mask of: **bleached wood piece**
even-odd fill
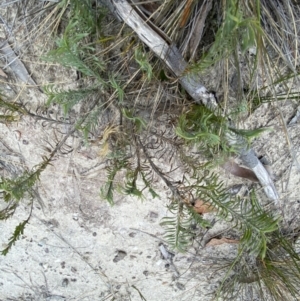
[[[186,91],[192,96],[194,100],[200,103],[203,98],[207,100],[210,96],[205,87],[201,84],[197,75],[191,74],[187,74],[186,76],[182,76],[188,64],[185,61],[178,48],[170,43],[156,32],[150,24],[152,24],[143,19],[129,2],[122,0],[111,0],[115,8],[113,13],[118,15],[126,24],[132,28],[143,42],[160,58],[179,79],[179,81]]]
[[[37,85],[28,72],[26,68],[19,58],[15,53],[6,40],[2,39],[0,39],[0,53],[5,59],[7,63],[7,64],[16,75],[18,78],[26,84],[33,86],[37,86]]]

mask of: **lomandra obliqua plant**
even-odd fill
[[[296,299],[297,293],[296,284],[299,279],[299,258],[294,249],[294,242],[283,235],[278,217],[273,212],[264,210],[254,190],[246,197],[232,196],[212,167],[224,162],[237,151],[234,146],[228,143],[228,136],[235,134],[251,138],[259,132],[235,131],[228,119],[239,119],[241,103],[244,107],[242,114],[248,114],[263,101],[273,101],[269,94],[263,94],[271,87],[275,92],[277,83],[295,76],[295,63],[289,64],[293,57],[284,58],[282,46],[289,47],[293,44],[286,32],[296,32],[297,24],[290,25],[282,18],[285,7],[273,1],[240,1],[230,0],[223,6],[216,4],[212,7],[211,26],[205,26],[216,33],[213,41],[203,41],[206,52],[195,55],[195,62],[187,67],[188,71],[207,73],[214,68],[219,68],[226,77],[217,79],[224,84],[224,90],[229,91],[229,65],[237,71],[237,89],[234,102],[229,105],[225,94],[219,113],[186,101],[188,96],[174,81],[173,74],[169,74],[158,58],[153,56],[132,31],[118,23],[103,6],[98,6],[92,1],[63,1],[53,5],[55,24],[61,24],[62,33],[54,30],[56,43],[52,50],[43,56],[44,61],[58,63],[68,68],[75,69],[80,80],[77,89],[66,89],[60,86],[46,86],[44,90],[48,97],[48,105],[59,104],[62,108],[65,120],[71,130],[66,135],[77,134],[88,146],[90,135],[103,140],[101,154],[105,155],[106,169],[106,181],[99,190],[102,198],[113,204],[117,194],[133,195],[140,199],[160,197],[160,188],[163,183],[169,190],[169,198],[165,200],[171,215],[163,219],[162,225],[166,230],[166,237],[171,247],[182,252],[186,251],[193,242],[195,224],[200,228],[208,228],[213,225],[195,210],[193,202],[198,199],[214,209],[215,216],[232,224],[239,232],[238,258],[227,265],[229,269],[216,295],[232,300],[238,296],[247,300],[249,291],[254,289],[256,295],[263,299],[288,300],[288,293]],[[2,220],[12,216],[16,207],[23,198],[31,201],[35,198],[34,187],[41,173],[51,161],[50,156],[32,171],[9,178],[1,178],[2,200],[9,205],[1,213]],[[150,18],[180,42],[187,33],[184,28],[190,28],[194,20],[193,14],[183,20],[177,7],[179,1],[167,0],[157,11],[162,13],[153,14]],[[283,75],[270,63],[268,50],[270,46],[284,60],[289,60],[288,65],[294,75]],[[31,215],[27,220],[19,224],[3,253],[4,255],[19,237]],[[270,79],[266,87],[253,86],[256,76],[267,73]],[[26,107],[16,106],[14,102],[7,102],[5,109],[16,110],[17,114],[33,113]],[[171,21],[176,17],[185,26],[177,32],[177,22],[164,23],[165,17]],[[253,46],[256,50],[255,58],[250,59],[247,52]],[[247,82],[241,68],[241,59],[247,67]],[[73,119],[69,117],[70,111],[79,107],[77,114]],[[267,26],[275,12],[278,22],[272,21],[272,28]],[[294,9],[288,9],[284,13],[291,15],[295,21]],[[294,8],[293,3],[288,0],[286,8]],[[2,114],[5,121],[9,120],[8,114]],[[280,30],[278,24],[284,24],[284,30]],[[197,8],[197,2],[190,10]],[[169,164],[160,164],[161,160]]]

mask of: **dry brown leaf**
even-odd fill
[[[0,68],[0,76],[7,78],[8,77],[4,71]]]
[[[183,12],[181,16],[181,19],[179,23],[179,27],[182,28],[185,26],[191,13],[191,9],[193,0],[188,0],[184,7]]]
[[[224,238],[217,239],[219,238],[213,238],[205,245],[208,246],[215,246],[225,244],[225,243],[230,244],[235,244],[239,243],[239,240],[229,239],[222,237]]]
[[[217,210],[211,205],[202,201],[203,200],[197,199],[195,202],[194,206],[193,206],[196,212],[200,214],[202,214],[215,211]]]
[[[247,168],[242,167],[237,164],[233,159],[230,159],[221,166],[228,172],[235,176],[236,176],[248,179],[254,182],[258,182],[258,178],[257,177],[253,171]]]

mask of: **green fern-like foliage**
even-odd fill
[[[112,206],[114,203],[114,191],[115,191],[118,184],[115,180],[116,177],[119,172],[126,168],[126,167],[129,163],[128,160],[124,154],[125,153],[119,152],[115,152],[110,155],[110,156],[114,158],[110,159],[108,164],[106,168],[107,174],[107,180],[106,182],[100,190],[100,196],[101,198],[107,200]]]
[[[55,103],[61,105],[63,109],[65,115],[77,104],[81,102],[89,96],[97,92],[97,88],[90,88],[75,90],[64,90],[56,88],[52,86],[46,86],[48,87],[44,87],[44,91],[48,98],[47,104],[49,105]]]
[[[96,51],[95,47],[93,43],[88,43],[88,39],[97,32],[100,28],[97,20],[101,20],[101,10],[99,16],[96,15],[96,11],[93,9],[91,1],[72,1],[70,4],[70,15],[68,23],[62,37],[56,40],[57,48],[49,52],[43,59],[47,61],[59,63],[64,66],[74,68],[84,75],[97,79],[100,83],[104,83],[104,82],[100,75],[105,68],[105,64],[95,55]]]
[[[126,174],[126,179],[124,185],[124,193],[128,195],[137,196],[135,197],[141,198],[143,197],[142,190],[138,188],[138,184],[137,183],[139,174],[139,170],[140,169],[136,168],[133,170],[127,169]]]
[[[87,76],[91,76],[98,79],[100,82],[104,82],[96,71],[98,69],[100,72],[104,68],[102,63],[95,57],[92,62],[86,62],[81,56],[81,50],[78,45],[80,40],[88,36],[88,32],[87,34],[79,36],[73,40],[74,41],[69,42],[66,37],[62,38],[57,41],[57,49],[49,52],[44,58],[45,61],[55,62],[59,63],[64,66],[74,68],[79,71],[83,74]],[[75,22],[73,26],[77,25]]]
[[[88,142],[88,137],[91,132],[95,131],[99,124],[107,106],[104,99],[99,87],[92,87],[84,89],[72,90],[67,90],[57,89],[53,87],[49,86],[44,88],[45,92],[48,97],[47,105],[54,104],[59,104],[62,108],[65,116],[67,116],[70,111],[75,105],[80,104],[82,109],[75,123],[76,129],[82,133],[84,138],[85,142]]]
[[[268,245],[266,257],[264,261],[259,263],[261,279],[268,292],[268,294],[274,296],[278,300],[291,300],[290,295],[296,299],[299,299],[300,295],[298,286],[300,275],[300,259],[299,254],[295,251],[295,247],[293,242],[278,232],[275,232],[270,238]],[[276,278],[276,282],[271,280]]]
[[[263,260],[266,256],[267,248],[269,241],[269,234],[278,231],[279,224],[279,219],[264,211],[256,198],[254,190],[252,191],[249,199],[244,202],[241,207],[242,221],[241,228],[243,232],[243,235],[241,239],[241,246],[247,250],[251,254],[257,255],[259,257]]]
[[[147,79],[150,80],[152,79],[152,74],[153,72],[152,67],[149,62],[149,60],[145,52],[142,52],[141,49],[137,48],[135,50],[134,56],[136,61],[139,65],[142,71],[146,73]]]
[[[139,159],[135,167],[131,165],[131,166],[127,165],[127,167],[124,184],[123,193],[127,195],[130,195],[135,196],[142,199],[143,197],[143,192],[144,188],[146,188],[148,183],[150,182],[145,179],[147,178],[145,174],[147,167],[145,167],[141,165]],[[143,183],[145,184],[146,182],[146,186],[142,188],[141,183],[140,184],[138,183],[140,179],[144,179],[147,181]]]
[[[15,243],[21,236],[24,232],[25,227],[28,223],[30,218],[30,215],[27,219],[20,223],[19,224],[15,229],[13,234],[9,239],[9,241],[7,245],[1,252],[1,254],[5,256],[9,251]]]
[[[137,198],[144,199],[144,190],[148,191],[151,195],[154,198],[159,196],[153,187],[152,182],[152,175],[151,171],[147,165],[143,163],[138,160],[137,164],[132,164],[130,158],[123,152],[114,152],[109,156],[114,158],[109,160],[108,166],[106,167],[107,175],[107,180],[103,187],[100,190],[100,194],[101,198],[106,199],[112,206],[114,203],[114,193],[116,190],[120,193],[137,197]],[[119,182],[115,181],[118,174],[123,176],[123,181]]]
[[[105,113],[105,107],[102,100],[100,95],[96,93],[96,96],[93,102],[91,100],[91,103],[89,107],[88,112],[83,113],[81,119],[80,117],[78,121],[76,127],[79,130],[83,133],[84,140],[87,142],[89,133],[90,133],[96,130],[98,126],[101,121],[101,116],[102,118]]]
[[[0,94],[0,107],[1,111],[0,118],[0,122],[5,122],[5,123],[9,122],[13,122],[18,120],[20,115],[23,115],[27,113],[21,105],[14,103],[8,101],[4,99],[4,96]]]
[[[1,178],[0,185],[1,193],[2,191],[3,200],[7,203],[14,201],[18,202],[25,197],[26,194],[31,194],[32,189],[39,179],[40,176],[50,162],[50,158],[44,158],[44,161],[36,167],[34,171],[30,172],[25,171],[22,175],[15,179]]]
[[[210,223],[204,219],[193,208],[193,207],[179,200],[174,199],[168,208],[170,212],[173,216],[169,217],[164,217],[161,224],[165,229],[165,238],[171,248],[176,250],[180,252],[185,252],[192,242],[192,238],[194,234],[192,230],[191,225],[196,222],[200,226],[204,228],[210,227]]]
[[[216,216],[232,223],[236,228],[240,230],[241,235],[240,244],[240,249],[262,259],[266,258],[267,246],[269,242],[269,235],[278,229],[278,219],[262,209],[257,200],[254,192],[251,192],[250,197],[244,200],[230,195],[219,180],[217,175],[213,173],[206,173],[203,175],[196,173],[188,181],[181,183],[183,194],[181,199],[192,195],[194,198],[198,198],[205,203],[215,209]],[[187,219],[185,214],[183,214],[183,209],[188,205],[181,204],[183,201],[177,201],[173,210],[175,212],[174,217],[167,218],[162,224],[167,227],[167,237],[170,245],[182,251],[187,247],[187,229],[190,228],[186,225],[192,221]],[[196,214],[191,215],[194,211],[189,210],[189,214],[195,222],[202,226],[206,226],[201,217],[198,221]]]
[[[264,132],[268,131],[272,131],[273,129],[270,127],[263,127],[265,128],[261,128],[252,130],[244,130],[232,128],[229,128],[229,131],[233,132],[230,134],[232,135],[232,133],[235,134],[245,139],[246,140],[248,145],[250,146],[251,142],[252,139],[260,135]],[[230,133],[229,134],[227,137],[229,137]]]
[[[214,42],[206,54],[197,62],[191,67],[191,70],[204,71],[217,62],[228,57],[236,52],[238,45],[241,50],[244,53],[251,47],[256,45],[260,35],[260,27],[258,19],[253,17],[248,18],[244,16],[241,6],[242,6],[241,1],[235,0],[228,0],[226,4],[224,19],[216,34]]]
[[[250,198],[243,200],[239,198],[233,197],[226,193],[222,183],[218,183],[217,177],[214,174],[205,180],[210,184],[205,186],[199,184],[193,185],[194,191],[194,195],[197,195],[201,199],[212,205],[217,210],[216,215],[226,220],[232,222],[241,232],[240,248],[245,249],[250,253],[255,255],[263,259],[266,255],[268,239],[268,234],[278,230],[278,218],[274,217],[263,210],[257,200],[254,192],[252,192]],[[215,185],[218,189],[207,189],[211,185]]]
[[[124,99],[124,91],[122,87],[121,86],[120,82],[117,78],[116,76],[110,75],[109,82],[109,83],[114,90],[118,97],[120,103],[122,104]]]
[[[153,187],[152,182],[152,173],[148,171],[149,170],[145,168],[145,169],[140,171],[140,173],[141,179],[144,185],[144,188],[142,189],[147,189],[153,198],[159,197],[159,195],[155,190]]]
[[[264,259],[251,255],[244,251],[240,253],[238,259],[233,262],[228,261],[228,263],[224,265],[224,269],[230,269],[233,273],[223,283],[220,288],[219,295],[223,300],[233,300],[238,297],[241,300],[248,300],[250,291],[254,298],[264,301],[271,300],[282,301],[298,300],[300,296],[298,286],[300,274],[300,259],[298,254],[295,250],[295,246],[293,241],[278,231],[268,235],[268,239],[266,255]],[[220,261],[218,268],[223,264]]]
[[[192,243],[191,237],[195,234],[191,231],[191,225],[194,223],[203,228],[210,227],[210,223],[197,213],[188,200],[192,196],[193,196],[208,204],[214,203],[206,201],[215,195],[219,198],[226,198],[228,195],[223,188],[221,183],[218,182],[216,175],[204,173],[205,175],[195,181],[192,179],[183,181],[177,189],[179,189],[177,195],[175,195],[169,207],[170,212],[173,213],[173,217],[165,217],[162,222],[161,225],[165,227],[166,231],[166,239],[171,247],[183,253]],[[199,176],[197,173],[195,177]]]
[[[43,162],[34,168],[32,172],[25,171],[22,175],[14,179],[5,178],[1,177],[0,184],[0,188],[3,200],[8,205],[0,211],[0,219],[5,220],[13,215],[20,201],[24,199],[30,200],[32,211],[32,206],[35,195],[34,187],[39,180],[41,173],[43,172],[50,162],[51,158],[44,158]],[[3,250],[1,252],[2,255],[6,255],[11,248],[20,237],[29,221],[31,216],[31,210],[28,218],[19,224],[15,229],[13,234],[10,238],[7,247]]]
[[[197,145],[197,147],[202,154],[207,156],[207,158],[211,158],[216,156],[216,154],[220,153],[220,149],[222,149],[224,153],[229,153],[234,151],[232,147],[227,143],[226,139],[226,133],[228,133],[228,123],[225,118],[216,115],[206,107],[197,105],[193,105],[186,113],[182,114],[179,118],[178,124],[176,128],[176,134],[187,142]]]
[[[139,132],[147,127],[146,122],[141,118],[137,116],[134,116],[133,112],[127,109],[123,108],[122,111],[124,117],[131,121],[131,122],[135,127],[138,132]]]

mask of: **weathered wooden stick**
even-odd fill
[[[17,77],[26,84],[34,86],[38,86],[35,82],[31,77],[26,68],[19,58],[15,53],[6,40],[2,39],[0,39],[0,52],[7,63],[6,66],[10,66],[10,67]]]
[[[107,5],[118,18],[123,20],[126,24],[132,28],[143,42],[159,57],[178,78],[179,81],[182,86],[191,96],[197,103],[201,103],[213,110],[217,109],[217,104],[213,94],[208,91],[201,83],[198,74],[186,72],[188,64],[186,62],[178,49],[165,34],[135,8],[135,4],[124,0],[102,0],[102,2],[106,2]],[[257,158],[252,150],[247,148],[244,139],[237,139],[237,143],[239,144],[240,154],[243,163],[253,171],[263,187],[267,197],[278,205],[279,197],[273,182],[270,176],[261,163]]]

